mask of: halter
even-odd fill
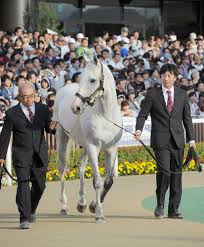
[[[87,97],[83,97],[81,94],[77,93],[74,95],[79,98],[80,98],[83,103],[87,103],[89,106],[93,106],[97,97],[97,96],[100,92],[104,92],[104,80],[103,67],[101,62],[100,61],[101,67],[101,69],[99,82],[99,86],[91,95]]]

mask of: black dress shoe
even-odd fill
[[[29,222],[30,223],[36,223],[36,215],[35,214],[31,214],[31,216]]]
[[[168,214],[168,218],[177,219],[183,219],[183,215],[181,213],[177,212],[178,213]]]
[[[22,229],[30,229],[30,225],[28,221],[24,221],[20,223],[19,228]]]
[[[163,205],[161,206],[157,206],[154,212],[155,217],[158,218],[163,218],[164,216],[164,206]]]

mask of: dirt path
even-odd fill
[[[166,218],[161,220],[154,219],[152,212],[144,209],[142,203],[144,199],[154,194],[155,186],[155,175],[146,175],[144,176],[137,176],[123,177],[115,179],[114,186],[103,205],[104,213],[107,223],[99,225],[94,223],[94,219],[88,210],[82,215],[77,212],[76,208],[78,197],[78,181],[67,182],[66,186],[68,198],[70,216],[59,216],[59,195],[60,187],[59,183],[47,183],[47,188],[39,206],[37,223],[32,225],[31,230],[18,230],[18,215],[15,203],[15,187],[11,188],[3,188],[0,194],[0,247],[26,247],[80,247],[104,246],[109,247],[115,246],[120,247],[138,246],[139,247],[155,247],[162,246],[183,247],[204,246],[204,224],[181,220],[174,220]],[[189,172],[184,174],[184,188],[193,187],[200,187],[204,186],[204,174],[199,174],[196,172]],[[91,180],[87,180],[87,201],[90,202],[94,197]],[[199,209],[201,214],[204,214],[204,207]],[[200,196],[204,204],[204,195]]]

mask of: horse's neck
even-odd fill
[[[120,113],[117,101],[116,90],[114,84],[115,86],[115,82],[113,77],[109,69],[105,66],[103,66],[104,68],[105,81],[104,82],[104,93],[103,97],[100,98],[99,103],[102,107],[101,112],[102,110],[102,114],[107,120],[107,118],[113,121],[116,120],[116,121],[120,119],[121,116]]]
[[[105,118],[107,118],[111,120],[113,120],[114,112],[115,111],[116,111],[118,106],[117,103],[116,97],[113,91],[109,88],[106,90],[105,90],[103,98],[102,97],[100,101],[102,105],[102,110]]]

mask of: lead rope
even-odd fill
[[[1,191],[1,186],[2,184],[1,183],[3,175],[3,169],[7,175],[14,181],[18,183],[22,183],[29,182],[33,181],[33,179],[19,180],[13,177],[7,169],[5,165],[4,163],[3,166],[0,166],[0,189]]]
[[[160,168],[168,173],[173,174],[181,174],[182,172],[183,171],[178,172],[174,172],[165,168],[163,164],[157,159],[151,151],[144,143],[142,140],[139,140],[140,143],[145,149],[157,164]],[[134,133],[133,133],[128,130],[117,124],[111,120],[104,116],[105,119],[117,127],[134,136]],[[73,130],[73,128],[71,132],[65,129],[60,123],[61,122],[57,122],[66,133],[71,135],[71,133]],[[83,111],[79,116],[80,117],[82,113],[83,113],[85,109],[88,105],[87,104]],[[113,173],[114,167],[114,165],[111,172],[112,173]],[[77,121],[79,119],[78,117]],[[116,161],[116,156],[115,159]]]
[[[144,143],[142,140],[139,140],[140,143],[145,149],[157,164],[161,169],[171,174],[181,174],[182,172],[183,171],[178,172],[174,172],[165,168],[163,164],[159,161],[151,151]],[[106,117],[104,116],[106,119],[108,121],[117,127],[134,136],[135,134],[126,129],[121,126],[120,126]],[[195,161],[195,162],[198,172],[201,172],[202,170],[201,166],[198,163],[198,158],[196,154],[194,149],[193,148],[194,153],[193,151],[193,157]],[[185,168],[187,165],[185,161],[185,163]],[[190,159],[188,162],[189,163]]]

